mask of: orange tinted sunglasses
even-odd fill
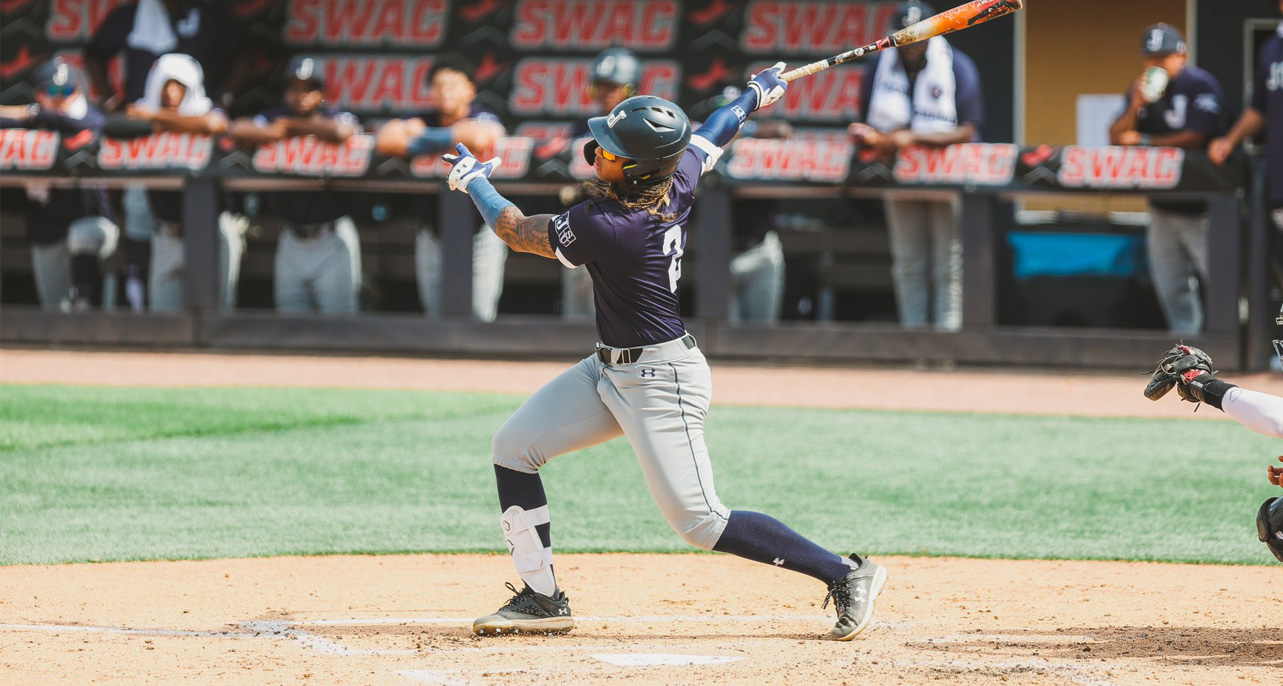
[[[617,161],[619,158],[615,155],[604,149],[605,148],[598,147],[598,154],[604,159],[608,161],[613,162]]]

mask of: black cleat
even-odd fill
[[[526,633],[567,633],[573,629],[574,623],[566,594],[559,589],[554,596],[543,595],[532,590],[528,585],[519,591],[510,583],[506,583],[507,588],[516,594],[506,604],[493,614],[474,620],[473,632],[478,635],[492,635]]]
[[[837,622],[830,635],[834,640],[847,641],[856,637],[870,624],[874,611],[874,601],[881,591],[888,576],[886,569],[866,558],[862,560],[860,567],[852,571],[840,579],[831,583],[822,608],[826,607],[831,598],[834,602],[837,613]],[[852,555],[851,560],[860,559]]]

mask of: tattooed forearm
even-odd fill
[[[552,259],[557,259],[548,239],[548,225],[554,215],[544,214],[527,217],[515,206],[509,206],[502,211],[493,229],[497,236],[512,249],[519,252],[531,253]]]

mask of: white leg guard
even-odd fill
[[[510,507],[502,515],[501,522],[505,537],[519,575],[536,592],[550,596],[556,593],[557,586],[552,570],[552,547],[545,547],[535,527],[550,523],[549,508],[545,505],[533,510],[527,511],[517,506]]]

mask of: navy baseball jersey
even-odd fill
[[[1157,102],[1146,105],[1137,113],[1136,128],[1138,133],[1151,136],[1168,135],[1185,131],[1195,131],[1205,133],[1209,141],[1221,132],[1222,106],[1222,92],[1218,81],[1209,72],[1193,66],[1188,66],[1175,77],[1171,79],[1163,96]],[[1174,212],[1189,214],[1199,214],[1206,210],[1206,203],[1150,201],[1154,206]]]
[[[32,184],[27,187],[26,232],[28,240],[42,245],[64,240],[71,222],[86,216],[103,216],[111,219],[112,215],[104,188],[64,188]],[[103,114],[80,96],[81,102],[71,108],[76,115],[67,114],[54,110],[42,109],[31,121],[21,121],[0,117],[0,128],[54,129],[67,139],[88,136],[90,140],[99,136],[106,120]],[[89,141],[80,141],[81,147]]]
[[[1208,72],[1194,66],[1188,66],[1175,77],[1171,79],[1162,98],[1141,108],[1137,115],[1136,131],[1145,135],[1166,135],[1187,131],[1199,131],[1213,137],[1221,131],[1222,91],[1217,79]]]
[[[309,191],[283,191],[265,195],[268,211],[292,223],[311,224],[332,221],[348,213],[347,195],[341,193]],[[359,120],[353,114],[334,108],[329,108],[321,112],[321,117],[349,125],[357,132],[361,131]],[[296,116],[287,107],[277,107],[261,113],[253,119],[258,126],[265,126],[281,118]]]
[[[592,278],[598,333],[602,343],[612,347],[635,347],[678,339],[685,334],[678,303],[678,285],[687,238],[687,225],[694,199],[695,188],[710,158],[707,151],[720,150],[697,135],[674,175],[669,205],[659,209],[676,217],[669,222],[643,209],[630,210],[609,199],[590,199],[555,217],[549,224],[549,240],[559,260],[568,267],[586,266]]]
[[[182,0],[183,8],[177,13],[182,17],[172,25],[177,43],[169,52],[189,54],[199,62],[203,70],[207,92],[214,93],[222,84],[239,50],[243,33],[240,26],[228,10],[219,3],[200,2],[196,0]],[[134,102],[143,97],[148,73],[159,54],[133,47],[129,43],[130,35],[136,31],[135,22],[138,7],[137,3],[130,3],[117,8],[106,16],[96,30],[84,51],[107,59],[123,51],[125,102]]]
[[[1273,207],[1283,207],[1283,128],[1280,124],[1283,120],[1283,23],[1281,23],[1276,36],[1266,43],[1262,50],[1255,75],[1252,107],[1265,117],[1268,132],[1267,151],[1267,169],[1270,203]]]

